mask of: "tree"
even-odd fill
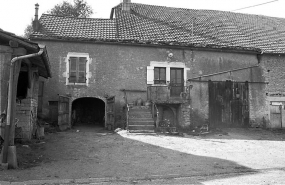
[[[90,17],[93,13],[91,6],[90,6],[83,0],[74,0],[72,5],[68,1],[64,1],[60,4],[54,5],[56,6],[46,13],[48,13],[53,15],[66,16],[76,17],[83,18]]]
[[[84,0],[73,0],[73,4],[65,0],[60,4],[58,4],[54,6],[55,7],[50,10],[46,12],[53,15],[64,16],[69,16],[74,17],[85,18],[89,17],[93,14],[93,10],[91,6],[87,4],[88,3]],[[32,34],[33,30],[32,24],[30,24],[25,28],[23,37],[28,38]]]
[[[32,34],[33,30],[32,24],[33,20],[31,20],[31,23],[27,25],[27,26],[24,31],[24,35],[22,37],[26,38],[30,38],[28,37]]]

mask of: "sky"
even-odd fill
[[[262,15],[285,18],[285,13],[284,9],[285,5],[285,0],[131,0],[131,2],[136,3],[155,5],[171,7],[185,8],[192,9],[205,9],[226,11],[230,11],[237,10],[236,13],[242,13]],[[63,0],[0,0],[0,28],[6,31],[14,33],[20,36],[24,35],[24,30],[34,17],[35,11],[35,4],[38,3],[39,5],[39,16],[49,10],[53,8],[56,4],[60,4]],[[121,0],[84,0],[93,8],[94,14],[90,17],[95,18],[109,18],[111,10],[111,8],[117,5],[123,1]],[[254,6],[254,7],[238,10],[245,7],[249,7]],[[70,2],[73,2],[73,0],[66,0]],[[253,5],[264,4],[258,6]]]

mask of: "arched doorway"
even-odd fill
[[[80,98],[73,101],[72,106],[72,114],[71,118],[72,126],[77,126],[84,125],[95,126],[104,127],[105,123],[105,103],[103,100],[96,98],[86,97],[84,98]]]

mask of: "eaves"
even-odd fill
[[[143,43],[123,41],[111,41],[91,40],[86,40],[64,39],[50,38],[34,37],[30,40],[37,41],[47,41],[60,42],[64,42],[75,43],[73,42],[80,43],[96,44],[117,45],[132,46],[147,47],[164,48],[179,49],[183,49],[205,51],[225,52],[234,53],[255,54],[261,54],[262,52],[260,49],[256,48],[249,48],[245,49],[240,47],[236,47],[216,46],[203,46],[205,47],[200,46],[186,45],[188,46],[175,45],[157,44],[147,43]]]

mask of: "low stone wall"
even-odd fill
[[[37,116],[37,101],[34,99],[24,99],[18,102],[17,101],[16,112],[16,117],[18,120],[16,127],[21,127],[22,129],[22,138],[29,139],[31,139],[35,128],[36,128],[35,121],[34,121]]]

